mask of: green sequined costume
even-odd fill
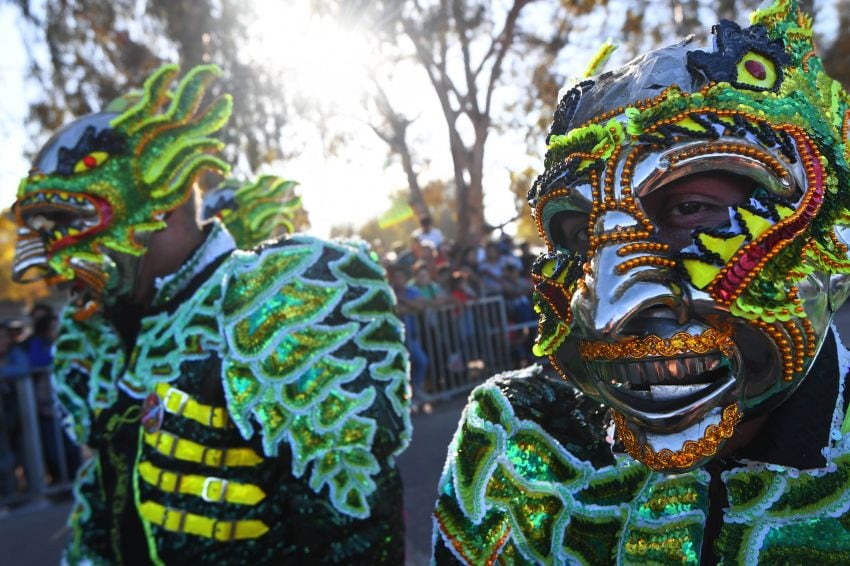
[[[850,258],[850,95],[826,73],[814,50],[812,23],[793,0],[774,0],[752,14],[750,28],[725,20],[713,27],[714,47],[705,49],[688,40],[643,54],[616,71],[599,73],[608,45],[583,78],[563,91],[548,138],[544,169],[527,194],[546,251],[532,268],[539,325],[534,352],[548,357],[553,378],[539,368],[499,376],[473,391],[449,450],[434,515],[434,561],[439,564],[850,564],[850,396],[845,386],[850,358],[829,326],[833,312],[845,302]]]
[[[77,439],[96,451],[80,475],[72,518],[73,538],[66,557],[71,561],[135,562],[132,550],[150,553],[150,560],[176,564],[193,555],[226,564],[277,561],[400,563],[403,552],[400,481],[393,460],[409,441],[407,358],[400,339],[401,328],[391,309],[394,300],[379,268],[362,247],[296,236],[251,252],[235,251],[232,237],[216,222],[205,243],[183,269],[163,282],[151,309],[141,319],[138,341],[127,349],[107,312],[75,322],[72,309],[65,313],[57,347],[55,385]],[[152,391],[161,399],[162,425],[146,428],[143,401]]]
[[[242,251],[218,219],[203,227],[186,220],[197,179],[209,172],[226,174],[228,167],[216,154],[223,144],[211,135],[224,126],[231,110],[230,95],[206,96],[220,70],[210,65],[193,68],[172,88],[179,69],[169,64],[154,72],[140,92],[111,103],[104,111],[79,118],[58,131],[39,152],[27,177],[22,180],[15,209],[20,230],[13,276],[19,281],[41,278],[70,284],[75,291],[74,303],[65,310],[55,353],[54,385],[72,434],[94,454],[79,472],[71,520],[71,541],[64,557],[71,563],[185,563],[195,558],[219,564],[310,563],[401,563],[404,553],[401,482],[394,461],[410,440],[408,365],[401,323],[392,312],[395,300],[382,269],[363,245],[297,236],[267,241],[255,249]],[[267,176],[237,192],[240,214],[225,219],[241,230],[242,244],[266,239],[296,209],[291,183]],[[178,271],[151,281],[155,288],[152,301],[136,296],[145,259],[170,250],[173,245],[181,256]],[[177,225],[176,236],[164,244],[152,235]],[[203,240],[195,250],[178,247],[178,237]]]
[[[772,417],[758,442],[728,459],[691,472],[670,475],[654,472],[625,454],[613,453],[605,437],[605,410],[561,379],[547,377],[539,367],[495,377],[473,392],[450,447],[434,516],[434,558],[437,564],[699,564],[702,556],[712,555],[722,564],[846,564],[850,558],[850,438],[840,432],[847,405],[842,375],[847,375],[847,353],[843,352],[841,373],[835,361],[835,342],[828,339],[824,354],[799,392]],[[794,417],[797,437],[789,442],[789,431],[781,424]]]

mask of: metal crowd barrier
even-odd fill
[[[62,428],[59,410],[52,401],[49,411],[45,409],[43,400],[40,408],[37,387],[48,387],[49,381],[47,370],[33,372],[30,376],[17,379],[6,379],[2,385],[3,395],[0,401],[0,507],[14,507],[22,504],[44,502],[48,496],[69,491],[75,471],[70,469],[69,462],[81,461],[80,449],[67,438]]]
[[[430,308],[416,316],[419,338],[428,359],[428,369],[425,380],[425,391],[434,399],[446,398],[466,392],[492,375],[514,368],[515,364],[511,356],[511,339],[512,333],[535,327],[537,323],[509,324],[504,298],[496,296],[471,301],[463,305],[450,305]]]

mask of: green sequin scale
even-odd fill
[[[137,414],[143,398],[167,384],[210,406],[225,405],[232,429],[229,437],[210,437],[203,426],[167,413],[163,429],[201,445],[227,445],[252,447],[266,463],[256,466],[254,482],[270,495],[291,480],[268,472],[273,462],[285,462],[289,469],[281,471],[301,482],[289,490],[311,505],[335,509],[344,528],[354,520],[379,514],[388,526],[395,522],[386,505],[373,497],[398,483],[393,461],[410,440],[408,364],[400,323],[392,313],[394,298],[380,267],[372,261],[366,249],[356,244],[326,242],[308,237],[293,237],[251,252],[233,251],[192,294],[181,300],[180,289],[198,268],[190,262],[160,287],[155,305],[159,313],[143,318],[137,343],[130,356],[125,356],[115,329],[98,314],[78,323],[70,309],[64,314],[62,338],[57,344],[56,384],[58,396],[69,417],[69,425],[79,442],[104,445],[92,436],[92,422],[115,411],[126,411],[128,398]],[[85,529],[100,533],[95,524],[105,503],[103,490],[97,487],[99,459],[105,457],[102,449],[78,477],[77,502],[71,521],[78,541],[85,540]],[[139,477],[138,463],[152,461],[157,467],[204,475],[222,475],[199,464],[194,471],[177,460],[164,459],[145,441],[136,415],[140,455],[135,463],[137,503],[155,493]],[[170,497],[194,514],[210,516],[210,504],[191,496]],[[84,541],[69,553],[70,559],[87,557]],[[148,536],[159,537],[166,531],[147,524]],[[211,369],[220,373],[220,381],[202,379]],[[210,383],[219,392],[220,402],[209,396]],[[342,558],[353,549],[339,547],[337,554]],[[316,502],[306,501],[310,490]]]
[[[492,380],[474,391],[449,450],[449,457],[439,485],[439,496],[434,516],[435,562],[457,562],[469,564],[639,564],[698,563],[708,508],[709,474],[702,470],[676,475],[656,474],[627,456],[618,456],[612,466],[599,467],[575,457],[565,447],[569,439],[556,439],[537,423],[516,416],[504,375],[498,384]],[[753,464],[723,473],[731,502],[715,549],[725,563],[781,563],[817,559],[833,563],[847,563],[850,550],[850,448],[838,433],[829,468],[812,472]],[[568,385],[544,378],[538,373],[514,377],[523,380],[546,380],[549,387],[571,389]],[[573,410],[568,403],[561,401],[563,415]]]

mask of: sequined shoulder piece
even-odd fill
[[[90,435],[92,420],[99,412],[110,407],[117,400],[117,384],[124,367],[124,352],[116,331],[98,314],[79,321],[75,320],[75,308],[70,306],[62,312],[58,337],[54,346],[53,384],[56,396],[65,413],[64,423],[68,432],[79,444],[91,443]]]
[[[235,252],[227,262],[220,319],[225,341],[223,383],[232,419],[245,438],[260,434],[266,455],[276,456],[284,444],[292,451],[292,473],[299,478],[309,470],[309,484],[317,493],[327,486],[331,503],[341,512],[357,517],[369,516],[368,496],[375,490],[374,477],[407,447],[410,437],[407,353],[403,345],[401,322],[393,314],[394,297],[386,282],[383,269],[371,259],[365,246],[299,236],[282,240],[253,252]]]
[[[599,426],[596,406],[567,384],[544,377],[538,368],[495,377],[473,392],[451,445],[441,481],[434,517],[434,559],[435,563],[491,564],[498,560],[518,564],[604,564],[624,562],[697,563],[703,526],[708,478],[702,471],[668,478],[651,472],[647,468],[625,456],[615,458],[603,449],[604,427]]]

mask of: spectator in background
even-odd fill
[[[435,249],[439,249],[443,242],[443,234],[439,229],[433,226],[433,222],[430,216],[426,215],[419,218],[420,227],[411,234],[421,243],[429,242],[432,243]]]
[[[502,263],[503,267],[509,263],[515,264],[518,270],[521,269],[521,262],[515,252],[516,246],[510,235],[503,233],[498,241],[499,248],[502,258]]]
[[[474,291],[477,296],[481,294],[481,283],[478,271],[479,262],[477,248],[473,246],[467,246],[461,250],[460,255],[457,259],[455,269],[463,274],[466,278],[469,285]]]
[[[426,241],[420,244],[420,253],[418,262],[424,263],[427,267],[431,280],[436,281],[439,264],[438,252],[436,247],[429,241]]]
[[[447,290],[444,290],[436,281],[432,280],[428,263],[424,261],[419,261],[413,267],[413,278],[411,285],[420,295],[424,300],[427,307],[438,306],[448,304],[450,300]]]
[[[0,328],[0,418],[0,466],[0,496],[10,495],[16,488],[14,469],[21,460],[21,421],[15,381],[29,375],[30,370],[26,355],[19,345],[14,341],[14,334],[7,324],[3,324]]]
[[[518,245],[519,253],[519,257],[522,267],[521,273],[525,276],[528,276],[531,272],[532,266],[537,256],[530,251],[530,243],[527,241],[523,241]]]
[[[422,246],[418,239],[414,236],[411,236],[409,242],[409,249],[397,252],[397,258],[394,265],[404,270],[409,279],[412,274],[413,265],[422,257]]]
[[[517,324],[536,320],[531,300],[533,289],[533,284],[530,278],[520,273],[517,263],[511,262],[506,262],[503,268],[502,287],[510,323]]]
[[[20,344],[26,339],[27,330],[25,325],[22,320],[15,319],[11,320],[7,320],[4,325],[13,343],[14,344]]]
[[[54,482],[62,478],[61,454],[64,454],[65,479],[72,478],[80,463],[79,449],[68,437],[65,431],[58,426],[50,374],[53,361],[52,346],[58,334],[58,318],[51,309],[30,316],[34,319],[33,334],[24,342],[24,349],[27,355],[32,374],[36,396],[41,438],[47,470]],[[58,449],[61,441],[63,450]]]
[[[490,241],[485,245],[485,259],[478,267],[478,272],[480,277],[482,294],[484,296],[500,295],[503,291],[502,287],[503,259],[498,242]]]
[[[454,301],[459,304],[463,305],[477,298],[477,294],[470,282],[467,274],[462,271],[456,271],[451,274],[450,283],[448,289]]]
[[[447,264],[442,266],[438,267],[435,281],[441,288],[444,294],[448,294],[453,299],[451,291],[452,283],[452,269]]]
[[[411,383],[413,391],[413,404],[416,410],[425,397],[424,384],[429,362],[422,343],[416,316],[426,308],[426,302],[416,288],[408,284],[408,278],[406,270],[399,266],[393,266],[389,272],[389,279],[397,300],[396,311],[405,328],[405,345],[409,352],[411,365]]]
[[[33,327],[37,324],[38,320],[44,317],[51,317],[57,315],[52,306],[42,303],[36,303],[31,309],[29,313],[30,321]]]

